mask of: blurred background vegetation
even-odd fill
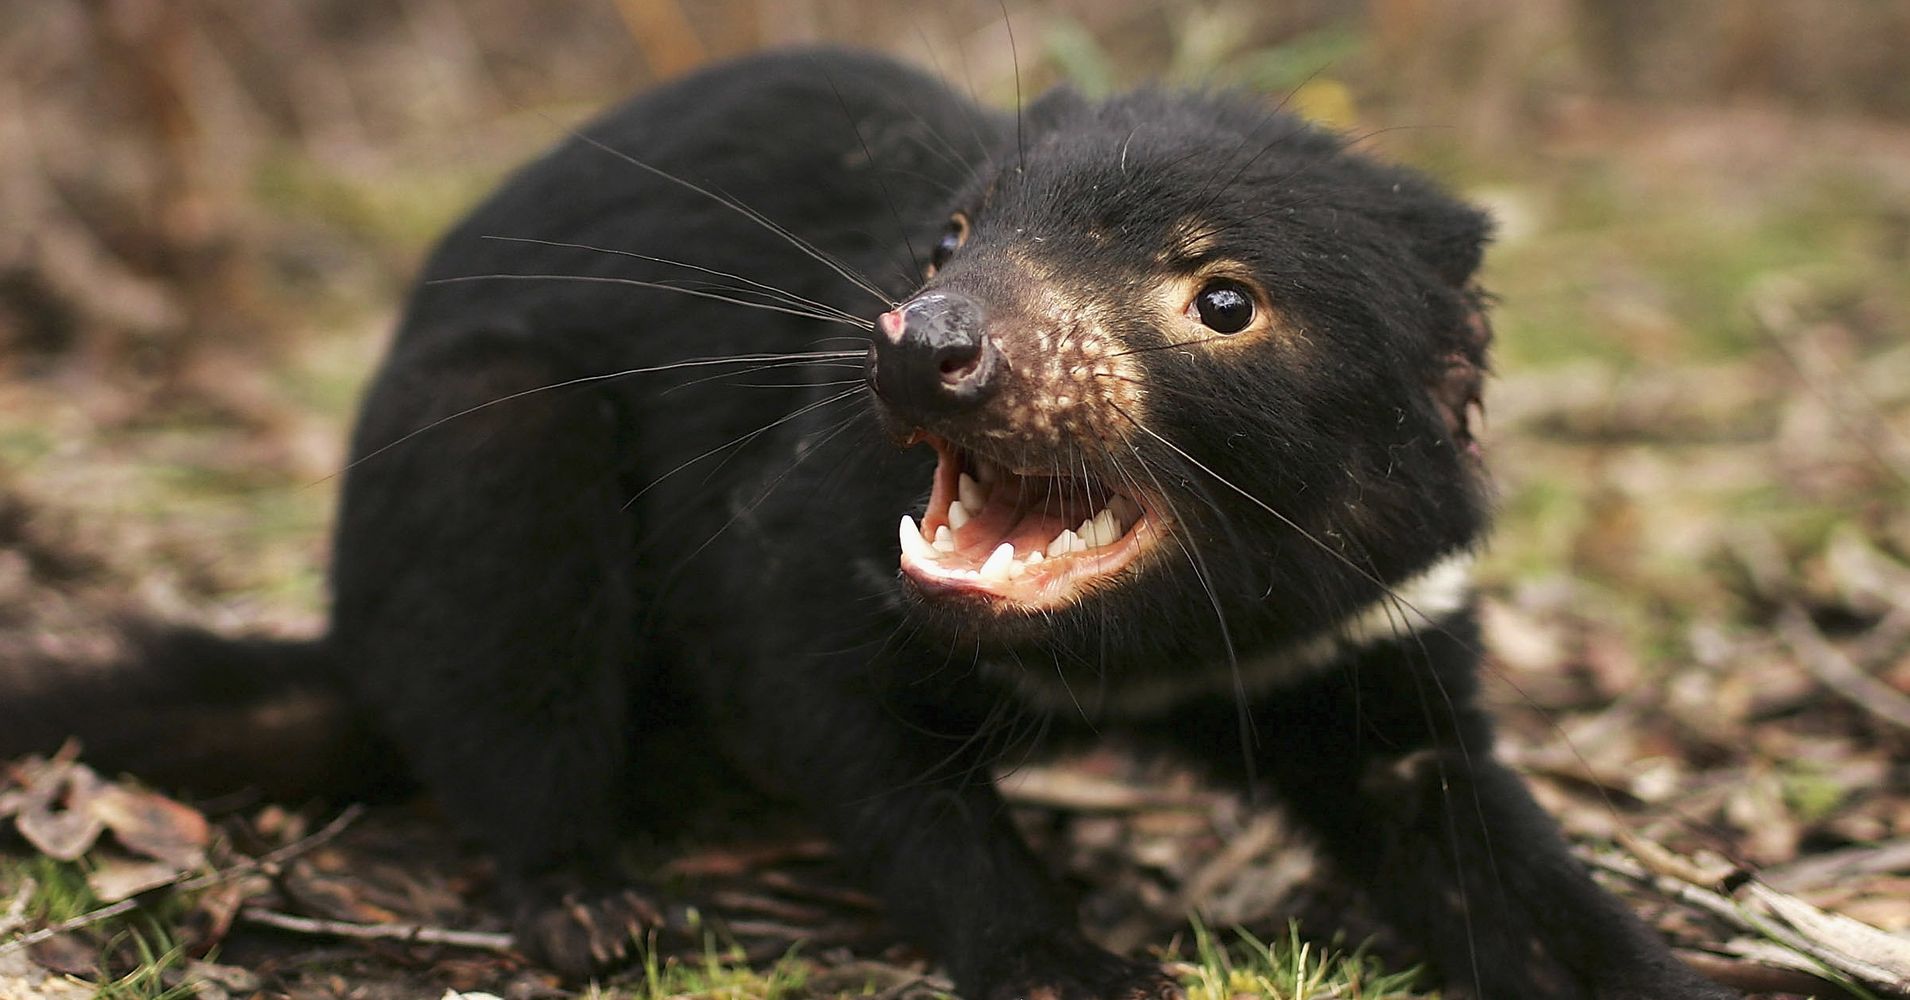
[[[45,0],[0,8],[0,641],[83,652],[98,645],[102,615],[128,607],[230,627],[309,632],[322,615],[325,527],[352,406],[428,242],[504,172],[612,98],[711,60],[774,45],[828,41],[877,47],[927,67],[997,106],[1063,81],[1094,94],[1149,80],[1252,88],[1349,133],[1372,154],[1420,165],[1492,209],[1500,226],[1485,282],[1500,298],[1487,434],[1504,514],[1487,562],[1488,622],[1513,755],[1580,836],[1610,835],[1613,801],[1658,837],[1779,870],[1819,854],[1910,839],[1910,156],[1910,4],[1891,0],[1366,0],[1165,0],[912,4],[819,0],[592,0]],[[1910,878],[1901,867],[1815,886],[1815,899],[1895,930],[1910,930]]]
[[[1491,207],[1501,224],[1488,282],[1502,297],[1495,423],[1508,432],[1547,420],[1577,445],[1598,437],[1650,438],[1704,423],[1712,437],[1758,436],[1789,424],[1805,441],[1738,472],[1704,478],[1736,502],[1837,501],[1851,477],[1903,481],[1906,451],[1840,390],[1810,393],[1797,414],[1764,404],[1776,385],[1842,389],[1863,359],[1879,406],[1899,395],[1910,228],[1910,5],[1894,1],[1760,0],[1714,5],[1658,0],[1373,0],[1369,2],[1045,2],[1000,5],[743,0],[544,3],[533,0],[69,0],[0,10],[0,364],[13,400],[0,445],[11,488],[187,526],[200,580],[177,585],[224,601],[253,590],[313,607],[328,487],[308,484],[336,469],[340,430],[405,285],[431,238],[504,172],[608,100],[701,63],[767,46],[826,41],[876,46],[933,69],[994,104],[1064,81],[1095,94],[1149,79],[1259,89],[1358,137],[1364,149],[1425,166]],[[1517,570],[1642,569],[1703,554],[1710,529],[1688,523],[1665,539],[1632,499],[1646,477],[1685,469],[1668,451],[1582,448],[1571,475],[1537,475],[1519,446],[1499,458],[1516,531],[1529,517],[1544,530],[1503,553]],[[150,469],[72,470],[90,440]],[[1779,461],[1822,467],[1853,451],[1867,454],[1823,482]],[[1817,439],[1796,425],[1812,419],[1852,431]],[[145,488],[217,502],[196,510]],[[260,551],[299,538],[293,555]]]

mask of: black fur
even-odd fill
[[[1455,986],[1489,998],[1719,998],[1586,876],[1514,776],[1497,763],[1474,691],[1478,649],[1468,610],[1342,650],[1331,662],[1236,690],[1234,673],[1344,627],[1347,616],[1480,537],[1488,504],[1466,421],[1484,365],[1486,331],[1472,280],[1489,226],[1415,174],[1349,154],[1342,140],[1245,98],[1144,91],[1098,104],[1056,92],[1015,115],[981,110],[923,75],[866,55],[811,52],[764,56],[710,70],[634,99],[521,171],[443,240],[427,268],[358,424],[334,553],[334,614],[322,658],[427,789],[496,852],[520,887],[526,945],[573,973],[617,958],[614,930],[655,919],[609,866],[618,833],[646,822],[638,784],[666,762],[631,759],[632,733],[691,713],[715,752],[808,804],[909,932],[939,952],[968,996],[1166,994],[1158,972],[1087,944],[1062,893],[1019,841],[990,782],[990,764],[1038,731],[1045,747],[1112,730],[1192,756],[1223,779],[1271,791]],[[741,283],[638,258],[486,237],[610,247],[729,271],[870,319],[890,307],[712,193],[732,197],[878,284],[892,303],[939,292],[978,302],[1024,396],[1050,390],[1029,375],[1027,338],[1066,299],[1113,341],[1142,390],[1092,408],[1093,433],[1037,434],[1002,402],[930,415],[839,381],[863,376],[862,360],[710,380],[721,366],[636,374],[482,404],[569,380],[708,357],[868,346],[869,331],[627,284],[490,275],[595,276],[707,289]],[[1032,612],[924,589],[897,576],[896,518],[921,509],[935,458],[894,444],[924,430],[1004,461],[1073,472],[1153,498],[1170,536],[1126,570],[1062,606]],[[1222,258],[1264,292],[1275,325],[1254,335],[1186,343],[1144,299],[1159,281]],[[925,283],[923,267],[954,211],[970,220],[966,240]],[[1125,694],[1187,687],[1138,704]]]

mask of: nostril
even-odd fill
[[[958,355],[945,356],[940,362],[939,369],[945,382],[956,382],[972,373],[979,367],[982,352],[978,349],[966,351]]]

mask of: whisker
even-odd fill
[[[1474,765],[1454,699],[1441,678],[1420,630],[1404,610],[1398,597],[1390,592],[1385,596],[1399,617],[1388,614],[1388,626],[1397,641],[1402,626],[1418,648],[1424,672],[1436,691],[1452,724],[1453,737],[1470,779]],[[1487,863],[1493,880],[1503,899],[1505,890],[1491,845],[1491,828],[1475,781],[1468,780],[1475,815],[1478,821],[1481,838],[1485,841]],[[1481,982],[1476,937],[1470,900],[1462,898],[1461,915],[1464,922],[1469,962],[1474,982]],[[1407,673],[1413,684],[1429,740],[1438,741],[1438,727],[1421,680],[1410,668]],[[1462,894],[1466,883],[1457,820],[1448,809],[1445,826]],[[1442,756],[1435,754],[1433,760],[1442,791],[1450,791],[1450,778]],[[1369,567],[1377,573],[1369,552],[1366,556]]]
[[[1181,540],[1186,531],[1176,529],[1168,532],[1188,558],[1202,588],[1215,612],[1226,653],[1233,685],[1237,725],[1241,735],[1243,762],[1249,797],[1253,796],[1257,781],[1257,761],[1252,749],[1258,744],[1258,734],[1249,708],[1244,678],[1222,604],[1212,585],[1205,559],[1197,545],[1190,546],[1191,539]],[[1170,494],[1150,464],[1131,441],[1123,440],[1139,465],[1154,483],[1154,495],[1168,505],[1171,516],[1179,523],[1179,514],[1174,510]]]
[[[630,154],[615,148],[585,133],[572,129],[572,136],[655,176],[688,189],[748,218],[784,239],[800,251],[828,267],[847,281],[870,294],[892,309],[896,304],[883,290],[851,268],[740,201],[716,192],[650,164]]]
[[[898,100],[898,104],[936,140],[946,152],[942,158],[945,163],[962,171],[967,179],[973,179],[977,172],[976,167],[951,140],[934,127],[909,102]],[[937,76],[942,79],[949,79],[933,46],[929,44],[918,19],[910,11],[910,19],[918,37],[923,43]],[[988,150],[988,144],[983,138],[973,115],[964,113],[959,116],[970,132],[975,141],[975,151],[980,153],[985,164],[992,162]],[[929,149],[927,143],[922,143],[923,148]]]
[[[1012,21],[1004,0],[998,0],[1011,49],[1011,62],[1014,70],[1016,102],[1016,122],[1017,172],[1025,171],[1026,155],[1023,122],[1023,106],[1024,102],[1019,64],[1018,48],[1013,30]]]
[[[776,383],[772,382],[750,383],[727,383],[742,388],[823,388],[850,385],[864,385],[866,380],[858,378],[854,379],[811,383],[807,382],[794,382]]]
[[[822,435],[812,447],[799,449],[795,459],[767,484],[753,501],[733,513],[716,531],[680,560],[667,577],[671,581],[698,556],[739,520],[754,511],[771,496],[784,480],[811,455],[821,453],[827,445],[862,418],[869,414],[866,410],[851,414]]]
[[[863,153],[869,164],[878,188],[917,273],[923,270],[921,260],[914,247],[906,225],[901,217],[887,183],[883,176],[886,171],[881,167],[839,89],[833,76],[825,70],[823,75]]]
[[[1381,589],[1386,594],[1427,621],[1435,620],[1402,596],[1376,574],[1370,572],[1287,516],[1229,480],[1135,418],[1116,404],[1113,408],[1138,429],[1217,481],[1261,508],[1301,536],[1305,540],[1333,557],[1366,581]]]
[[[491,407],[544,392],[634,375],[655,373],[686,368],[724,364],[749,363],[798,357],[812,357],[820,359],[862,357],[864,352],[818,352],[812,355],[785,354],[781,355],[761,354],[691,359],[662,365],[619,370],[614,372],[579,377],[515,392],[467,407],[429,422],[375,449],[311,484],[320,485],[344,474],[418,436],[445,424]]]
[[[623,504],[622,509],[627,510],[650,491],[679,472],[717,453],[748,443],[758,437],[811,411],[860,394],[859,388],[842,392],[804,405],[765,425],[703,452],[679,464],[643,487]]]
[[[834,367],[858,370],[862,365],[845,361],[815,360],[789,361],[785,360],[761,365],[734,372],[724,372],[699,378],[678,384],[662,391],[659,396],[672,394],[678,391],[724,379],[749,375],[771,370],[806,367]],[[822,383],[796,382],[778,384],[783,387],[820,386],[851,384],[847,381]],[[864,379],[856,379],[852,382],[861,383]],[[734,383],[738,385],[748,385],[743,383]]]
[[[1188,217],[1197,218],[1204,215],[1225,188],[1229,186],[1255,161],[1278,144],[1298,133],[1300,129],[1290,130],[1265,145],[1237,169],[1225,183],[1215,184],[1227,164],[1227,158],[1246,146],[1254,133],[1280,116],[1288,105],[1301,90],[1327,69],[1327,65],[1321,65],[1310,72],[1299,84],[1292,88],[1263,116],[1252,130],[1243,133],[1239,142],[1223,157],[1217,158],[1214,170],[1203,183],[1196,196],[1199,200],[1197,210]]]
[[[1213,193],[1203,201],[1192,216],[1202,217],[1222,193],[1243,175],[1260,158],[1275,147],[1300,133],[1296,130],[1274,138],[1247,160],[1225,183],[1213,186]],[[1401,125],[1376,128],[1357,136],[1343,140],[1340,149],[1349,149],[1389,132],[1422,127]],[[1268,186],[1279,187],[1287,185],[1321,167],[1322,162],[1308,162],[1279,178]],[[1239,223],[1228,223],[1197,230],[1185,237],[1185,242],[1192,243],[1207,239],[1236,227]],[[1251,218],[1264,218],[1275,212],[1308,203],[1304,201],[1292,203],[1276,203]]]
[[[1265,413],[1265,407],[1244,401],[1240,396],[1231,397],[1197,391],[1185,387],[1165,385],[1158,382],[1151,382],[1114,372],[1090,372],[1095,377],[1108,378],[1144,386],[1151,393],[1199,402],[1227,411],[1245,414],[1260,415]]]
[[[1217,335],[1191,340],[1171,342],[1162,344],[1136,348],[1118,352],[1110,352],[1106,357],[1120,357],[1187,346],[1194,346],[1225,339],[1230,335]],[[1073,371],[1079,371],[1081,367],[1076,367]]]
[[[495,280],[551,280],[614,284],[674,292],[750,308],[756,308],[815,320],[859,327],[874,331],[873,321],[850,319],[767,303],[735,298],[681,285],[612,276],[593,275],[493,273],[488,274],[456,276],[434,279],[424,283],[430,285],[451,284]]]
[[[577,243],[511,236],[487,235],[481,239],[582,250],[627,257],[673,266],[743,282],[751,287],[771,293],[792,304],[807,306],[821,312],[833,314],[860,324],[864,322],[862,318],[830,304],[804,297],[780,288],[740,275],[686,262],[619,249]]]
[[[813,346],[828,343],[846,341],[854,343],[867,343],[868,338],[856,335],[831,335],[817,338],[809,342],[807,346]]]

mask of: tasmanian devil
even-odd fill
[[[330,630],[312,643],[227,642],[183,632],[148,643],[148,667],[236,706],[295,692],[348,708],[327,744],[332,761],[392,756],[500,859],[521,908],[516,930],[527,951],[574,975],[617,963],[654,909],[614,871],[613,842],[668,807],[635,794],[671,762],[643,758],[638,737],[663,721],[693,723],[709,751],[806,805],[908,933],[935,950],[970,997],[1121,997],[1171,994],[1162,971],[1086,941],[1064,895],[1020,840],[990,779],[994,762],[1095,734],[1178,752],[1227,782],[1284,803],[1334,866],[1463,993],[1498,998],[1722,998],[1584,873],[1516,777],[1497,761],[1475,689],[1480,651],[1466,566],[1487,520],[1487,490],[1473,428],[1489,333],[1474,276],[1490,224],[1419,175],[1353,154],[1344,140],[1250,97],[1144,90],[1098,103],[1059,89],[1011,113],[984,110],[925,75],[870,55],[817,51],[767,55],[711,69],[626,102],[518,172],[444,239],[429,262],[361,412],[337,523]],[[193,755],[153,728],[94,735],[99,752],[133,765]],[[9,700],[9,742],[50,741],[46,689]],[[97,696],[171,705],[156,681],[120,680]]]

